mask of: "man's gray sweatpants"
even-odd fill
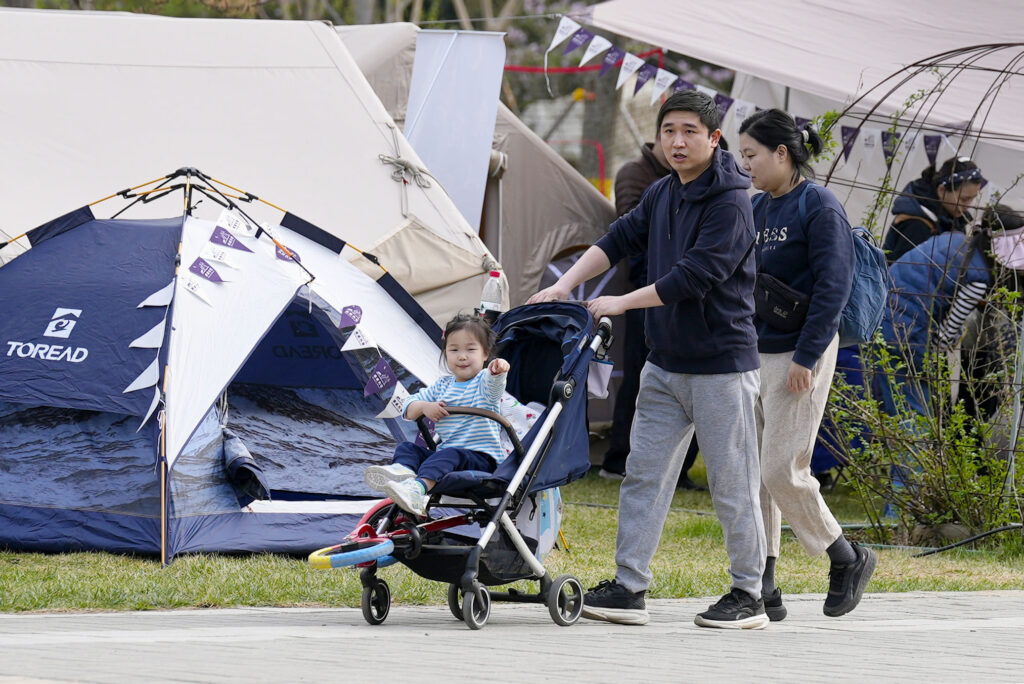
[[[671,373],[649,362],[642,369],[625,478],[621,485],[616,557],[618,582],[631,591],[647,590],[653,577],[649,566],[657,549],[687,449],[695,430],[706,465],[713,506],[723,528],[733,586],[759,598],[766,553],[766,540],[759,501],[760,478],[755,409],[759,388],[759,371],[707,375]]]

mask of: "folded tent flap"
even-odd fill
[[[223,440],[223,458],[225,471],[239,501],[239,505],[243,507],[255,500],[270,500],[270,489],[265,474],[257,463],[244,443],[234,432],[227,428],[222,428]]]

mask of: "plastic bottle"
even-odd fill
[[[500,279],[501,273],[496,270],[492,270],[482,290],[480,306],[478,310],[480,315],[484,317],[489,323],[493,323],[502,312],[504,297],[503,287]]]

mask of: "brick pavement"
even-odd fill
[[[451,617],[446,607],[394,606],[385,624],[371,628],[356,609],[283,609],[257,608],[78,614],[0,614],[0,684],[19,682],[207,682],[322,681],[517,682],[822,681],[1024,682],[1024,591],[999,592],[868,594],[856,612],[837,620],[821,615],[821,595],[786,596],[790,617],[762,631],[744,632],[702,629],[691,623],[694,614],[712,602],[712,598],[650,601],[651,623],[643,627],[624,627],[583,620],[569,629],[555,626],[541,605],[495,604],[487,627],[474,633]]]

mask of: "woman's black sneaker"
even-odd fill
[[[765,612],[771,622],[778,622],[784,620],[788,614],[786,608],[783,604],[781,591],[776,587],[771,594],[766,594],[762,593],[762,599]]]
[[[858,605],[877,564],[877,556],[872,550],[861,546],[855,542],[851,544],[858,556],[855,562],[840,565],[832,564],[829,573],[830,584],[823,608],[824,615],[831,617],[838,617],[850,612]]]
[[[586,618],[627,625],[644,625],[650,620],[645,604],[645,591],[631,592],[614,580],[603,580],[596,586],[588,590],[584,597],[582,616]]]
[[[734,588],[706,611],[697,615],[694,621],[698,626],[731,629],[763,629],[769,624],[769,618],[765,612],[762,599],[756,599],[740,589]]]

